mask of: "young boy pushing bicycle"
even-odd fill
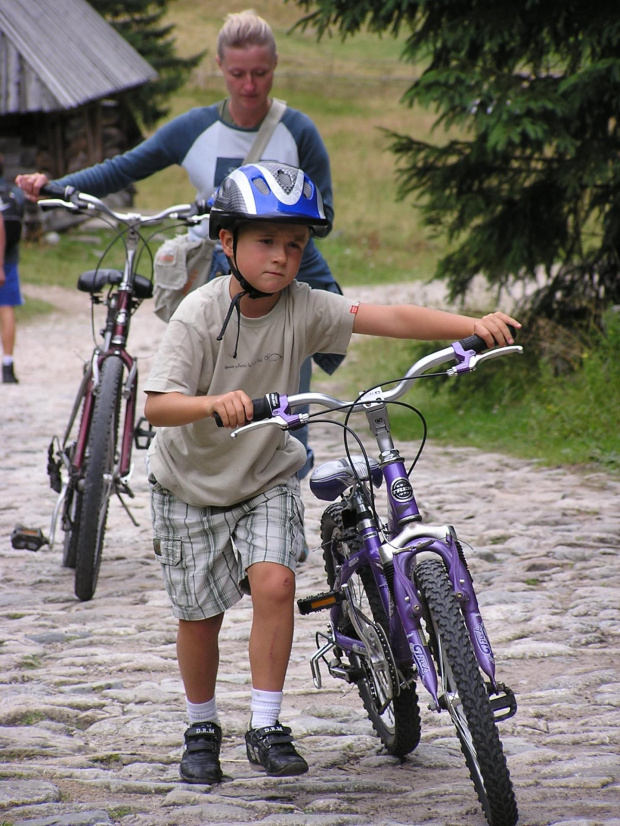
[[[513,343],[507,324],[521,325],[500,311],[477,319],[410,305],[389,306],[362,304],[337,294],[315,290],[295,281],[305,245],[313,234],[320,237],[327,224],[319,191],[302,170],[282,164],[264,162],[241,167],[228,176],[217,190],[210,216],[210,236],[220,240],[231,265],[232,275],[215,279],[186,298],[170,321],[146,386],[145,414],[159,430],[148,454],[155,553],[161,564],[166,588],[179,623],[177,645],[179,666],[185,689],[189,722],[180,769],[181,778],[190,783],[215,783],[222,779],[219,755],[222,736],[215,695],[219,658],[218,637],[225,611],[250,592],[253,606],[249,654],[252,683],[250,724],[245,736],[248,760],[274,777],[306,773],[309,765],[294,747],[290,729],[279,724],[283,688],[292,644],[296,560],[303,547],[303,508],[296,472],[306,461],[302,445],[286,433],[265,428],[245,439],[231,440],[228,431],[216,426],[216,413],[226,428],[234,428],[253,418],[252,399],[273,391],[289,394],[297,393],[300,365],[314,352],[345,353],[352,333],[424,340],[457,340],[477,332],[490,346]]]

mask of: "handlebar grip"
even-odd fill
[[[252,400],[253,406],[253,421],[259,421],[265,419],[270,418],[273,412],[280,405],[280,397],[278,393],[270,393],[260,398]]]
[[[205,216],[209,214],[211,208],[207,201],[203,199],[196,199],[193,203],[187,217],[193,217],[201,215]]]
[[[488,349],[486,342],[482,338],[477,335],[473,335],[459,341],[464,350],[472,350],[477,353],[481,353]],[[507,325],[513,338],[516,338],[516,329],[511,325]]]
[[[270,418],[273,412],[279,405],[280,401],[280,397],[278,393],[270,393],[260,398],[252,400],[253,408],[253,416],[252,421],[259,421]],[[223,423],[217,411],[214,415],[215,422],[218,427],[223,427]]]
[[[58,198],[65,200],[68,200],[76,191],[75,187],[61,185],[52,181],[44,185],[40,188],[39,193],[41,195]]]

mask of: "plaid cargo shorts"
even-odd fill
[[[295,572],[297,559],[304,546],[303,513],[299,482],[296,477],[255,497],[228,508],[207,506],[198,507],[187,504],[159,484],[153,475],[149,474],[155,555],[161,565],[165,585],[175,616],[180,619],[192,621],[216,616],[238,602],[247,591],[244,584],[247,570],[254,563],[264,561],[279,563]]]

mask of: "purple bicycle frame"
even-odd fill
[[[494,655],[480,612],[472,580],[454,529],[450,526],[430,526],[423,523],[403,460],[393,446],[390,439],[389,457],[380,466],[387,487],[388,515],[388,539],[382,544],[377,526],[359,496],[356,512],[365,511],[357,525],[363,542],[362,548],[344,560],[338,573],[341,589],[362,566],[368,566],[373,573],[390,627],[390,642],[397,665],[414,661],[421,681],[439,708],[437,673],[421,628],[422,607],[411,576],[418,554],[439,556],[445,564],[454,593],[459,603],[478,663],[496,691]],[[351,485],[353,471],[347,460],[338,460],[342,465],[327,483],[321,483],[321,499],[334,500]],[[347,651],[360,651],[361,641],[347,636],[338,631],[340,604],[334,604],[330,610],[335,645]],[[293,425],[299,420],[297,415],[288,412],[288,398],[282,394],[279,406],[273,413]],[[393,602],[385,573],[385,564],[393,563]],[[369,423],[374,412],[368,411]]]

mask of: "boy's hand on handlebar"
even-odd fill
[[[223,427],[234,428],[242,426],[253,419],[253,403],[249,396],[242,391],[238,390],[224,394],[211,397],[210,410],[209,414],[215,418],[217,413]]]
[[[16,177],[15,182],[24,192],[29,200],[36,202],[38,200],[41,187],[48,183],[49,179],[42,173],[33,173],[29,174],[21,174]]]
[[[513,318],[502,312],[498,311],[486,315],[474,322],[474,326],[473,333],[481,337],[490,348],[497,346],[511,345],[515,342],[508,325],[517,329],[521,329],[521,324]]]

